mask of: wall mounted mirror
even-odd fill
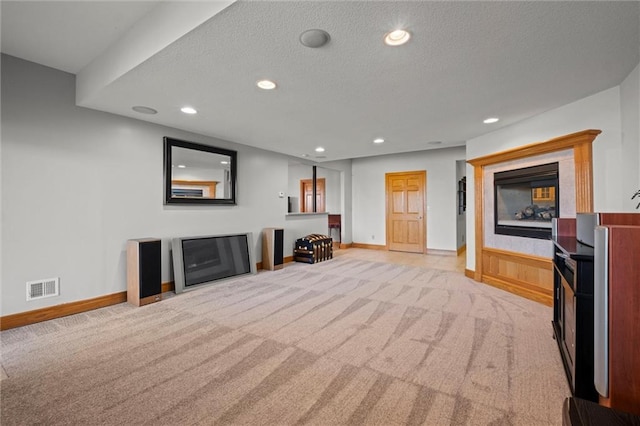
[[[236,205],[236,174],[237,152],[216,147],[164,137],[164,182],[165,204],[217,204]]]

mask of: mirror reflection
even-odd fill
[[[167,138],[165,138],[165,203],[170,204],[176,203],[209,204],[235,204],[235,172],[236,152],[215,147]]]

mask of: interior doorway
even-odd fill
[[[314,195],[313,186],[313,179],[300,179],[300,212],[314,212],[313,207],[313,199]],[[315,193],[316,199],[316,212],[325,212],[325,178],[316,178],[316,189]]]
[[[425,253],[426,241],[426,221],[425,210],[426,188],[426,171],[414,171],[410,172],[385,173],[386,187],[386,226],[387,246],[388,250],[418,253]]]

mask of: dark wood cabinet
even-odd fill
[[[594,285],[594,253],[593,248],[579,243],[574,236],[557,236],[553,238],[555,252],[554,257],[554,304],[553,329],[568,380],[573,396],[592,401],[598,401],[598,395],[594,386],[594,319],[594,301],[593,297]]]
[[[596,388],[601,394],[600,403],[616,409],[640,415],[640,226],[614,225],[607,225],[596,228],[598,236],[605,238],[596,240],[596,286],[595,290],[596,324],[602,323],[606,326],[597,329],[595,353]],[[635,221],[640,224],[640,214],[635,214]]]

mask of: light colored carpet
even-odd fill
[[[475,282],[457,272],[362,260],[344,256],[314,265],[299,264],[219,283],[138,308],[123,304],[2,332],[2,366],[7,376],[1,382],[1,425],[47,424],[172,425],[211,424],[290,425],[300,424],[415,425],[561,425],[561,405],[569,392],[551,326],[551,308]]]

